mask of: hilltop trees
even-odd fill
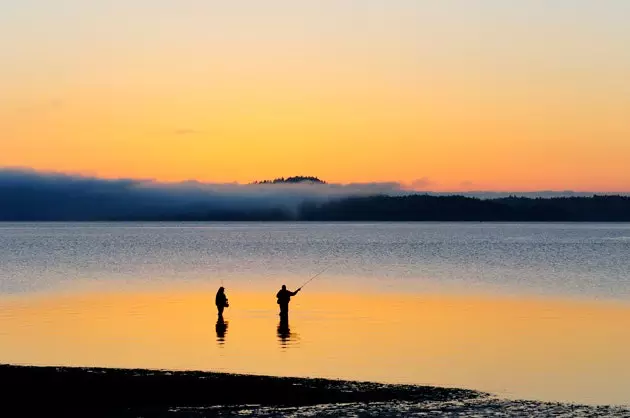
[[[326,184],[326,182],[316,177],[312,176],[294,176],[286,178],[282,177],[271,180],[256,181],[252,184],[288,184],[303,183],[307,183]]]

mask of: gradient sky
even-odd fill
[[[553,190],[630,191],[630,1],[541,0],[514,1],[332,0],[302,1],[124,0],[0,0],[0,167],[21,167],[114,177],[154,178],[165,182],[192,179],[213,182],[242,182],[297,174],[316,175],[333,183],[395,181],[430,190]]]

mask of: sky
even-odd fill
[[[584,1],[416,0],[272,0],[262,1],[166,0],[104,1],[62,0],[0,0],[0,168],[24,168],[110,178],[154,179],[162,182],[197,181],[214,183],[247,182],[290,175],[313,175],[334,183],[396,182],[417,190],[454,191],[478,190],[501,191],[567,190],[605,192],[630,192],[630,46],[630,2],[623,0]]]

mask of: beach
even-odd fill
[[[433,415],[466,417],[479,416],[529,416],[533,415],[592,416],[629,416],[630,408],[502,400],[480,392],[458,389],[408,385],[389,385],[373,383],[323,379],[311,379],[214,373],[132,369],[45,367],[35,367],[0,365],[0,379],[6,384],[3,394],[3,408],[26,416],[35,413],[98,416],[172,416],[179,417],[196,416],[203,417],[235,415],[261,417],[284,416],[420,416]],[[24,402],[25,393],[34,394],[36,398],[33,402]]]

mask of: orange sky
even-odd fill
[[[626,160],[630,152],[630,49],[630,30],[618,16],[629,7],[612,1],[610,7],[575,4],[569,16],[560,5],[501,6],[490,0],[473,7],[453,0],[440,7],[405,1],[389,3],[368,0],[362,8],[325,2],[300,6],[277,0],[261,10],[249,2],[250,9],[195,1],[185,6],[168,1],[152,6],[142,1],[132,7],[116,0],[107,7],[68,1],[63,11],[48,0],[30,5],[0,6],[0,59],[11,64],[0,68],[0,167],[21,167],[114,177],[154,178],[165,181],[243,182],[298,174],[318,176],[332,183],[396,181],[432,190],[543,190],[630,191],[630,171]]]

